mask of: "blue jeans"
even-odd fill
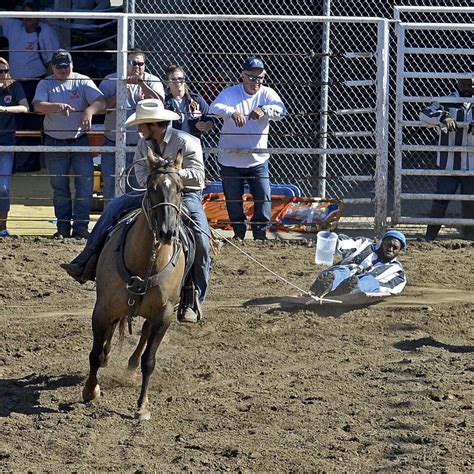
[[[4,213],[8,213],[10,209],[10,186],[13,164],[14,156],[14,152],[0,152],[0,212]]]
[[[101,157],[101,173],[103,181],[103,196],[106,206],[115,196],[115,153],[103,153]],[[126,153],[126,173],[129,169],[129,168],[133,162],[134,153]],[[135,188],[139,188],[132,168],[129,177],[130,185]],[[115,146],[115,142],[105,137],[104,142],[104,146]],[[130,191],[130,186],[127,186],[127,192]]]
[[[50,179],[50,183],[53,189],[53,199],[58,231],[62,233],[69,233],[72,225],[75,232],[88,228],[89,218],[92,203],[93,185],[93,158],[90,152],[79,153],[63,152],[52,152],[46,154],[46,163]],[[45,143],[48,146],[89,146],[88,138],[84,135],[74,140],[62,140],[46,136]],[[75,193],[73,202],[71,196],[69,175],[71,168],[74,174],[74,181]]]
[[[380,290],[380,285],[377,279],[372,275],[366,274],[358,275],[358,285],[357,290],[351,290],[353,292],[358,290],[364,292],[376,292]],[[349,268],[343,265],[334,266],[323,272],[331,273],[335,276],[332,286],[331,291],[334,291],[342,282],[351,277],[351,272]]]
[[[210,247],[210,232],[206,215],[202,203],[202,195],[201,191],[188,191],[183,194],[183,202],[186,211],[192,220],[189,223],[186,218],[185,221],[191,229],[194,235],[196,246],[195,257],[191,270],[194,284],[199,293],[199,302],[203,304],[207,295],[210,273],[211,264]]]
[[[243,209],[243,202],[242,197],[244,193],[244,187],[246,181],[249,185],[250,191],[254,199],[254,211],[251,223],[252,230],[254,238],[259,239],[265,238],[266,232],[266,228],[270,222],[271,214],[271,192],[268,160],[266,162],[250,168],[239,168],[220,165],[219,164],[228,213],[235,235],[241,238],[245,237],[246,229],[246,218]]]
[[[207,220],[202,204],[202,195],[201,191],[188,191],[183,194],[183,203],[187,212],[193,221],[189,225],[194,235],[196,244],[196,252],[194,262],[191,270],[195,286],[199,293],[199,300],[201,304],[204,303],[207,292],[211,265],[209,231]],[[109,229],[116,224],[120,217],[125,214],[140,207],[143,197],[143,193],[136,193],[132,195],[123,195],[112,200],[104,210],[101,216],[95,225],[88,239],[84,250],[72,262],[83,266],[95,254],[99,254],[102,248]]]

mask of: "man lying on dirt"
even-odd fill
[[[170,123],[180,118],[177,114],[165,109],[160,99],[146,99],[138,102],[136,110],[126,121],[127,126],[137,125],[142,136],[137,145],[134,158],[134,169],[139,184],[145,188],[149,171],[145,158],[150,150],[164,159],[173,160],[179,149],[183,154],[183,167],[179,172],[184,184],[182,200],[189,218],[189,226],[193,233],[196,247],[194,260],[191,269],[194,285],[198,293],[199,304],[203,304],[207,293],[211,261],[210,252],[209,230],[205,213],[202,204],[202,190],[204,186],[204,164],[201,143],[197,138],[185,132],[173,129]],[[109,231],[124,214],[140,208],[145,191],[122,195],[112,200],[104,210],[100,218],[95,225],[84,249],[71,263],[64,263],[60,265],[69,275],[82,284],[89,280],[94,280],[97,261]],[[184,313],[183,322],[197,322],[198,316],[195,307],[188,307]]]
[[[344,297],[350,296],[354,297],[361,296],[388,296],[401,293],[406,284],[405,272],[397,257],[400,251],[406,247],[406,239],[404,234],[395,230],[389,230],[383,236],[380,244],[376,243],[369,239],[361,237],[352,239],[345,235],[339,234],[336,249],[336,254],[342,256],[342,260],[337,264],[321,272],[311,286],[310,292],[318,297],[333,298],[344,301]]]

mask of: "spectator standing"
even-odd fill
[[[60,47],[57,34],[49,25],[36,18],[22,18],[24,19],[2,18],[4,36],[9,40],[9,60],[12,78],[20,82],[23,87],[28,103],[31,104],[34,96],[38,81],[50,72],[49,66],[53,52]],[[39,131],[42,127],[42,118],[34,114],[19,114],[16,118],[18,130],[30,130]],[[26,172],[40,170],[40,153],[31,152],[25,154],[25,162],[16,170]],[[26,12],[39,11],[38,0],[28,0],[24,2],[22,10]],[[42,142],[39,137],[29,138],[20,139],[18,144],[29,145],[38,145]]]
[[[137,103],[144,99],[158,99],[163,101],[165,96],[163,85],[159,78],[145,71],[145,54],[140,49],[133,49],[129,51],[127,65],[127,118],[131,116],[136,110]],[[117,72],[106,76],[99,86],[106,99],[107,109],[104,123],[105,131],[105,146],[115,146],[116,112]],[[106,205],[115,195],[115,153],[103,153],[101,160],[101,170],[104,186],[104,198]],[[130,146],[136,145],[140,138],[137,126],[133,126],[126,134],[126,144]],[[133,161],[133,153],[127,153],[126,169],[130,168]],[[132,186],[136,187],[136,181],[131,179]]]
[[[13,114],[24,113],[28,111],[28,104],[21,84],[11,78],[9,64],[4,58],[0,58],[0,145],[5,146],[15,145],[15,137],[16,123]],[[0,152],[0,238],[8,237],[9,235],[6,225],[9,209],[10,211],[10,183],[13,166],[14,152]]]
[[[439,129],[439,146],[473,146],[474,142],[473,135],[473,110],[471,102],[457,103],[441,103],[434,102],[420,112],[420,120]],[[474,153],[468,152],[439,151],[437,158],[437,169],[455,171],[474,171]],[[461,194],[469,194],[474,195],[474,176],[438,176],[437,181],[436,194],[455,194],[459,187]],[[459,79],[457,83],[457,90],[450,96],[455,97],[473,97],[474,79]],[[447,200],[433,200],[430,218],[441,218],[445,217],[449,203]],[[468,219],[474,219],[474,201],[462,201],[462,217]],[[430,224],[427,228],[425,236],[426,241],[432,241],[436,239],[442,225]],[[463,226],[462,231],[463,238],[474,240],[474,226]]]
[[[190,91],[186,83],[186,78],[184,69],[177,65],[171,63],[166,70],[165,74],[169,92],[165,98],[165,108],[174,111],[180,116],[180,120],[173,121],[172,125],[174,129],[182,130],[198,138],[201,138],[202,133],[210,132],[214,124],[213,120],[208,114],[209,106],[201,95]]]
[[[52,61],[53,74],[40,81],[34,99],[35,111],[45,114],[44,126],[46,146],[89,146],[86,131],[90,128],[93,115],[103,112],[106,104],[102,93],[89,77],[73,72],[72,56],[65,50],[58,50],[53,54]],[[72,237],[79,239],[88,237],[88,227],[93,191],[93,159],[90,152],[51,152],[46,155],[46,163],[50,177],[50,182],[53,189],[53,200],[57,222],[57,230],[55,237],[59,239],[70,237],[72,223]],[[71,167],[74,173],[75,193],[73,206],[69,182],[69,175]]]
[[[268,162],[270,155],[266,153],[250,152],[242,154],[225,149],[250,149],[267,148],[270,120],[279,120],[286,115],[286,108],[277,93],[272,89],[263,85],[266,73],[263,61],[255,57],[249,57],[245,61],[241,75],[241,83],[224,89],[211,104],[209,112],[221,118],[223,122],[219,143],[220,152],[218,158],[228,213],[234,230],[234,238],[241,240],[245,238],[246,228],[245,216],[243,208],[244,183],[247,182],[254,199],[254,212],[251,225],[254,240],[266,240],[266,228],[270,222],[271,212],[271,195]]]

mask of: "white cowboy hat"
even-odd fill
[[[179,120],[180,116],[174,112],[165,109],[161,100],[157,99],[145,99],[138,102],[137,105],[136,112],[134,113],[126,120],[125,125],[128,127],[145,123],[149,123],[158,122]]]

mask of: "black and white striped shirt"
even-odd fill
[[[374,276],[380,284],[381,292],[392,294],[400,294],[406,285],[407,282],[404,269],[399,261],[395,258],[388,262],[381,262],[377,251],[380,245],[367,238],[361,237],[353,239],[343,234],[339,234],[335,253],[343,258],[337,265],[349,267],[351,274],[360,276],[366,274]]]
[[[439,146],[474,146],[473,124],[473,112],[472,103],[467,102],[461,103],[441,103],[434,102],[420,112],[420,120],[430,125],[439,127],[440,133]],[[447,152],[443,151],[438,153],[437,164],[440,169],[453,170],[474,171],[474,154],[467,152]],[[447,132],[445,125],[441,122],[447,115],[455,120],[458,125],[457,131]],[[459,92],[455,91],[450,97],[460,98]]]

